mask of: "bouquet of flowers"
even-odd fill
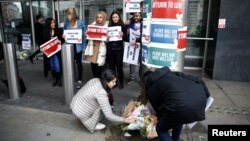
[[[142,103],[140,102],[134,101],[130,101],[125,108],[123,113],[123,117],[129,118],[130,117],[134,117],[137,119],[135,123],[132,123],[124,125],[122,128],[123,131],[138,130],[139,130],[141,135],[149,139],[155,138],[158,136],[156,132],[155,127],[157,120],[156,116],[152,115],[147,105],[140,104]]]

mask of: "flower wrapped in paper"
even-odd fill
[[[139,130],[141,135],[146,138],[151,139],[157,137],[157,133],[156,132],[155,127],[157,120],[156,116],[152,115],[148,107],[148,105],[144,105],[139,102],[134,101],[130,101],[127,105],[124,110],[123,116],[128,118],[130,117],[134,117],[137,119],[135,123],[127,124],[124,126],[122,126],[122,130],[126,131]]]

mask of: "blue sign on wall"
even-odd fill
[[[177,42],[177,36],[178,28],[182,27],[178,25],[159,24],[153,23],[155,24],[151,24],[151,42],[160,43],[169,44],[173,44]]]

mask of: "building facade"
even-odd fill
[[[187,16],[186,19],[186,24],[188,28],[188,35],[187,50],[185,51],[184,64],[184,69],[193,70],[197,70],[205,72],[213,79],[223,80],[250,81],[250,71],[246,71],[250,66],[245,60],[250,59],[249,49],[247,48],[249,41],[247,32],[250,29],[246,26],[249,20],[249,19],[246,13],[250,10],[248,0],[243,0],[240,3],[235,0],[185,0],[186,7],[185,11]],[[58,24],[61,26],[65,18],[65,10],[70,7],[75,7],[80,19],[84,20],[87,25],[94,21],[96,12],[100,10],[106,11],[108,16],[114,10],[120,11],[121,15],[125,17],[129,17],[129,14],[124,15],[124,11],[123,0],[0,0],[0,33],[0,42],[10,42],[14,43],[21,49],[20,44],[22,39],[21,34],[30,34],[33,41],[35,40],[34,36],[34,26],[35,16],[38,14],[42,14],[45,18],[50,17],[55,18]],[[229,8],[238,5],[238,16],[235,16]],[[225,28],[218,28],[218,22],[225,20]],[[31,50],[34,50],[38,47],[32,41]],[[237,38],[230,37],[236,32]],[[243,16],[245,20],[237,20]],[[225,65],[227,61],[230,65]],[[243,59],[239,59],[237,58],[243,57]]]

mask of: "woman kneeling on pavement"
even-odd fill
[[[135,118],[124,118],[113,114],[112,111],[111,104],[110,106],[108,95],[113,87],[116,85],[116,76],[112,70],[106,69],[108,70],[103,71],[101,78],[94,78],[88,81],[77,93],[73,98],[70,106],[74,115],[79,119],[80,119],[84,126],[92,133],[94,133],[94,130],[100,130],[105,128],[105,125],[98,122],[101,120],[102,114],[103,113],[107,119],[113,122],[118,123],[131,123],[135,122]]]

